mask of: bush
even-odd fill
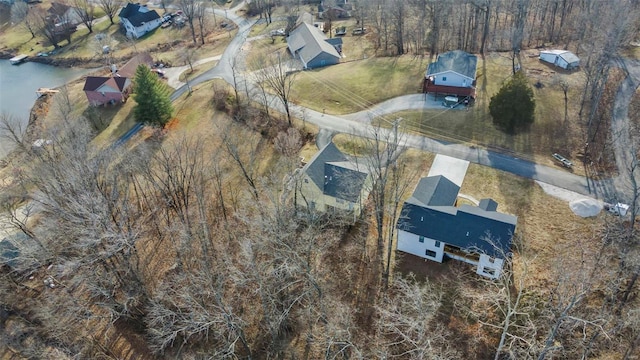
[[[534,95],[525,75],[520,70],[504,85],[496,95],[491,98],[489,109],[495,125],[502,130],[510,134],[514,134],[519,131],[527,130],[534,121],[535,100]]]

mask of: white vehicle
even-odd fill
[[[273,30],[270,32],[270,36],[284,36],[286,35],[285,30],[284,28],[279,28],[281,29]]]
[[[619,202],[615,204],[604,203],[604,208],[610,213],[619,216],[626,216],[630,206],[626,204],[620,203]]]

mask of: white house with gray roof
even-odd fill
[[[466,205],[456,206],[460,187],[442,175],[423,177],[418,184],[411,198],[404,203],[400,218],[397,223],[398,234],[397,249],[422,258],[441,263],[448,259],[454,259],[475,265],[477,274],[494,279],[500,276],[506,256],[510,256],[510,248],[517,221],[515,216],[497,212],[497,203],[490,199],[482,199],[478,206]]]
[[[119,17],[121,22],[121,26],[127,37],[132,38],[139,38],[143,36],[147,33],[159,27],[162,23],[162,19],[155,10],[151,10],[145,5],[141,5],[138,3],[127,3],[127,5],[123,7],[119,13]]]
[[[424,87],[424,92],[446,95],[467,96],[475,97],[475,86],[477,62],[477,56],[465,52],[460,50],[454,50],[439,55],[436,61],[429,64],[425,74]]]
[[[312,159],[303,167],[300,173],[297,202],[313,211],[325,212],[340,211],[353,214],[354,218],[360,215],[363,206],[369,194],[371,178],[362,166],[352,161],[338,149],[331,141],[316,153]]]
[[[327,39],[323,32],[313,25],[309,24],[305,22],[301,22],[287,37],[287,44],[289,51],[293,57],[301,61],[304,69],[309,69],[331,65],[339,63],[341,57],[340,53],[342,50],[342,38],[332,39]]]

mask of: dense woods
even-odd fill
[[[536,210],[524,205],[517,209],[522,228],[514,239],[514,254],[498,281],[483,280],[464,264],[447,264],[447,270],[428,277],[395,268],[403,259],[395,255],[394,224],[401,215],[398,209],[430,161],[404,150],[396,122],[390,131],[376,128],[364,139],[354,136],[358,156],[374,179],[365,212],[360,218],[308,211],[297,197],[300,148],[311,138],[306,129],[298,129],[288,106],[291,83],[279,60],[266,59],[273,72],[257,74],[264,79],[261,96],[244,95],[240,85],[230,90],[214,86],[209,104],[225,114],[224,121],[205,123],[209,131],[176,130],[170,126],[133,146],[96,147],[94,129],[75,110],[64,90],[50,105],[56,123],[37,136],[51,141],[39,147],[21,141],[5,116],[0,124],[17,144],[0,195],[0,211],[8,229],[21,239],[17,257],[4,263],[0,275],[0,319],[4,325],[0,343],[7,353],[23,358],[142,359],[550,359],[637,359],[640,346],[640,319],[638,288],[640,239],[635,228],[636,203],[631,218],[601,216],[588,223],[577,221],[563,229],[550,219],[552,238],[527,232]],[[638,1],[558,0],[353,0],[355,17],[373,32],[376,49],[382,55],[434,55],[454,48],[476,53],[505,51],[516,65],[521,49],[545,45],[568,48],[580,55],[587,85],[580,92],[580,120],[587,146],[608,131],[601,99],[607,98],[612,62],[637,33],[640,6]],[[264,0],[252,2],[255,13],[270,19],[276,4],[293,12],[297,4]],[[262,97],[267,104],[267,87],[277,94],[287,112],[280,119],[255,100]],[[160,101],[163,125],[170,118],[171,107],[163,95]],[[157,103],[137,108],[142,121]],[[112,1],[100,0],[110,18]],[[155,76],[140,69],[138,81]],[[196,43],[195,25],[189,20],[192,41]],[[527,190],[537,185],[526,181]]]

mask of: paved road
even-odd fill
[[[536,164],[532,162],[489,150],[436,140],[417,135],[404,134],[402,146],[415,148],[435,153],[442,154],[505,171],[528,178],[544,182],[586,195],[594,195],[589,193],[586,179],[582,177],[563,170]],[[304,111],[306,121],[315,124],[323,129],[338,133],[350,133],[366,137],[373,137],[372,128],[361,116],[346,115],[341,117],[322,113],[297,106],[293,106],[294,113],[299,115]],[[282,111],[282,105],[275,100],[274,104],[277,110]],[[390,135],[389,130],[382,129],[383,136]],[[349,120],[348,117],[355,117],[359,120]]]
[[[227,15],[228,19],[234,22],[238,27],[238,32],[227,47],[221,57],[216,66],[193,79],[189,81],[190,86],[195,86],[201,83],[218,78],[223,79],[228,83],[233,84],[233,77],[232,64],[242,46],[246,40],[251,27],[255,24],[256,20],[251,20],[235,15],[236,10],[244,4],[240,3],[238,6],[226,12],[218,9],[214,9],[215,13],[222,16]],[[175,100],[189,90],[186,84],[174,92],[171,96],[171,101]]]
[[[544,166],[522,159],[489,150],[436,140],[421,136],[405,134],[403,146],[415,148],[435,153],[444,154],[546,183],[582,194],[598,197],[607,194],[604,190],[613,187],[622,189],[615,196],[620,199],[626,199],[628,192],[619,182],[622,177],[587,184],[587,179],[558,168]],[[408,109],[441,108],[440,104],[419,93],[395,98],[374,106],[368,110],[341,116],[329,115],[295,105],[291,106],[293,113],[324,130],[320,134],[337,133],[350,133],[366,137],[373,136],[370,120],[372,116],[385,115]],[[250,20],[237,16],[233,10],[228,10],[227,17],[239,26],[239,31],[226,49],[215,67],[190,81],[191,87],[218,77],[233,85],[232,59],[236,59],[255,20]],[[626,96],[620,96],[615,105],[616,118],[623,118],[627,115],[629,101],[633,93],[628,89],[636,89],[640,76],[640,66],[637,62],[625,64],[629,69],[631,79],[622,84],[629,88],[619,90]],[[269,95],[267,101],[270,107],[284,113],[284,108],[281,103],[275,96]],[[256,90],[250,81],[246,83],[244,77],[238,76],[237,80],[243,89]],[[189,90],[186,85],[174,91],[171,97],[173,101]],[[622,127],[613,132],[629,134],[628,130]],[[216,9],[215,14],[225,15],[224,11]],[[610,193],[605,200],[612,201]],[[628,161],[622,156],[620,162]],[[390,130],[380,130],[386,133]],[[621,124],[615,121],[616,126]]]

